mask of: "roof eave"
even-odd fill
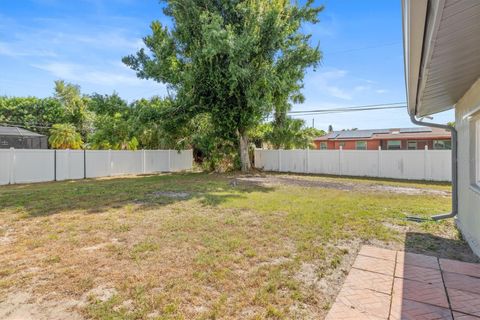
[[[420,75],[422,63],[422,58],[424,50],[424,42],[425,28],[427,20],[427,14],[428,0],[402,0],[403,24],[404,60],[408,110],[409,114],[414,115],[418,115],[417,105],[418,97],[418,90],[420,79]],[[421,33],[417,31],[421,29]]]

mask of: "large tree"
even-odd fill
[[[310,35],[301,33],[304,23],[318,23],[318,14],[324,7],[313,7],[313,0],[309,0],[303,7],[288,0],[163,0],[167,3],[163,12],[173,20],[172,28],[168,28],[156,20],[151,24],[152,34],[143,38],[148,51],[142,49],[134,55],[125,57],[122,61],[136,71],[140,78],[152,79],[167,84],[176,96],[175,114],[182,122],[201,114],[208,114],[212,120],[215,133],[218,137],[232,141],[237,145],[243,171],[250,169],[248,132],[256,126],[269,114],[275,110],[284,112],[290,105],[290,101],[302,101],[301,90],[305,70],[309,67],[315,67],[321,58],[321,50],[310,45]]]

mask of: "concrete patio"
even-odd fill
[[[350,320],[411,319],[419,320],[426,319],[456,319],[467,320],[480,319],[480,264],[469,263],[400,251],[396,251],[368,246],[363,246],[358,255],[349,274],[326,319],[331,320]]]

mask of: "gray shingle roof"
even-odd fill
[[[0,126],[0,136],[43,136],[43,135],[18,127],[14,127]]]

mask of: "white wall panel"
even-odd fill
[[[294,172],[324,174],[377,177],[418,180],[451,181],[451,151],[447,150],[324,150],[266,150],[256,149],[255,154],[255,167],[268,171]]]

